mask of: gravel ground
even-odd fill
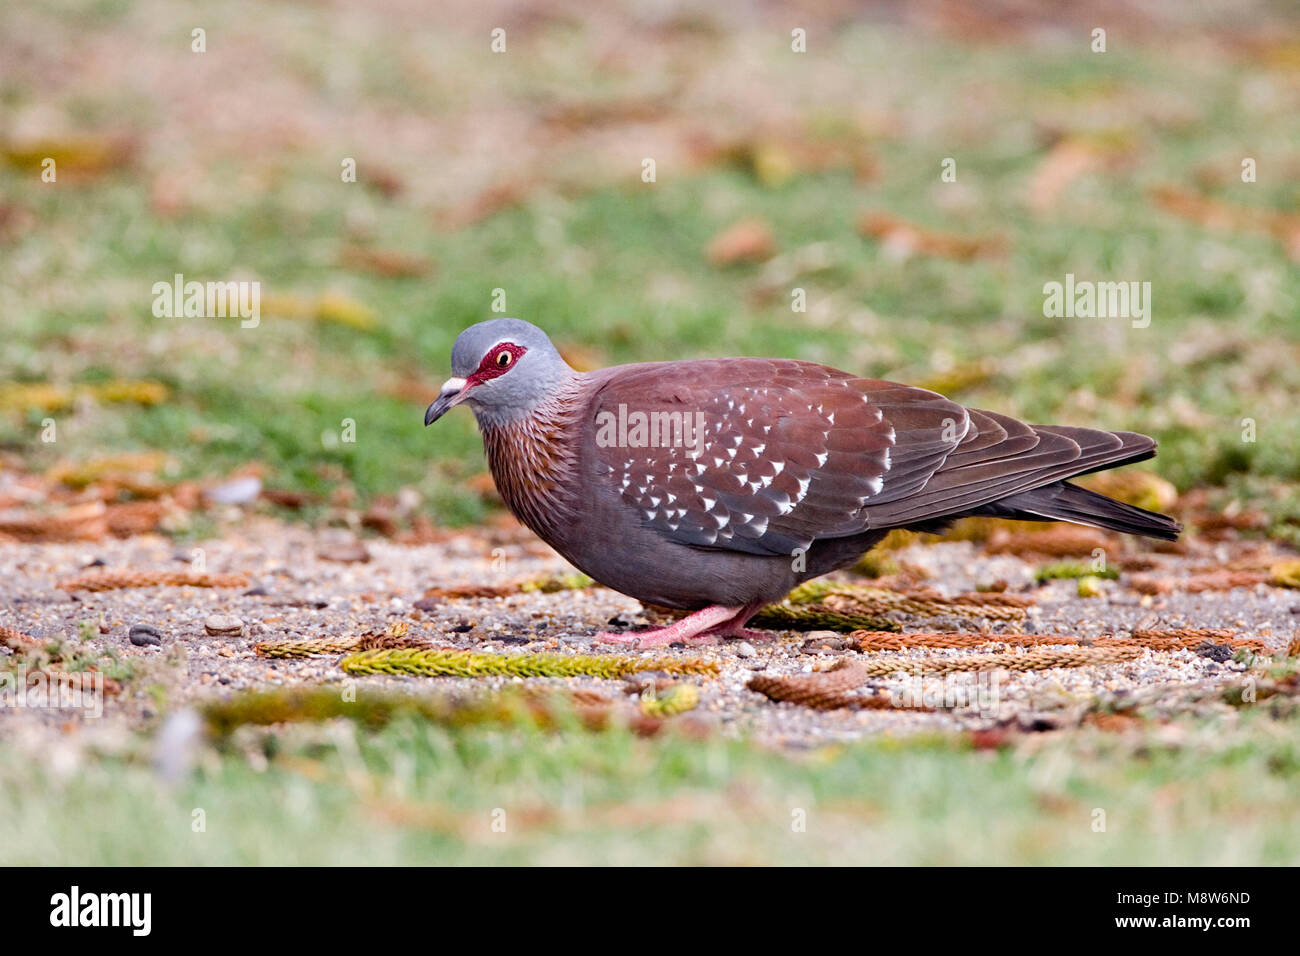
[[[1151,652],[1119,664],[925,680],[926,701],[951,704],[931,713],[913,709],[821,712],[771,701],[744,686],[756,671],[789,676],[824,669],[841,657],[861,658],[854,650],[805,650],[807,635],[773,631],[768,641],[640,652],[593,644],[594,633],[620,624],[647,625],[655,616],[632,599],[603,588],[444,601],[424,610],[414,606],[431,586],[498,584],[572,572],[571,567],[521,528],[508,526],[452,534],[435,544],[409,546],[254,517],[236,523],[218,539],[202,543],[199,556],[208,572],[245,572],[252,585],[246,588],[157,587],[68,594],[55,583],[101,561],[106,568],[186,570],[196,559],[195,549],[154,535],[92,543],[4,545],[0,550],[0,622],[37,636],[65,638],[82,649],[113,652],[136,665],[136,676],[105,702],[104,727],[145,727],[156,722],[159,695],[176,704],[251,688],[344,681],[335,656],[292,660],[266,660],[253,652],[257,641],[351,636],[382,631],[395,620],[410,621],[410,633],[445,645],[494,651],[516,650],[697,655],[721,662],[721,678],[703,681],[700,707],[684,720],[796,748],[878,734],[1018,726],[1024,730],[1071,726],[1096,699],[1118,703],[1134,693],[1177,696],[1180,687],[1238,681],[1245,664],[1184,652]],[[996,580],[1035,599],[1023,631],[1091,636],[1125,633],[1135,627],[1215,627],[1285,648],[1300,623],[1300,592],[1267,586],[1200,593],[1140,594],[1128,585],[1128,576],[1102,583],[1099,597],[1079,598],[1074,580],[1034,584],[1034,565],[1015,557],[985,555],[970,541],[915,545],[895,554],[911,575],[950,595]],[[1286,555],[1256,541],[1197,545],[1186,555],[1153,554],[1156,574],[1176,581],[1190,569]],[[0,731],[67,733],[83,717],[74,711],[2,709]],[[374,686],[419,690],[466,685],[459,679],[368,677],[356,680],[358,691]],[[904,632],[970,628],[970,622],[900,616]],[[162,636],[160,646],[134,646],[127,636],[132,625],[149,624]],[[213,615],[236,617],[241,631],[214,637],[204,626]],[[897,677],[870,681],[876,691],[917,691],[916,678]],[[577,679],[557,682],[622,695],[621,683]],[[1003,644],[981,649],[1015,656],[1023,649]],[[917,649],[894,656],[970,653]],[[483,678],[474,683],[496,687],[510,679]],[[1006,629],[1008,625],[986,621],[981,629]]]

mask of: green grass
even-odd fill
[[[224,756],[209,750],[194,775],[177,788],[164,785],[150,770],[139,744],[108,757],[52,759],[43,771],[9,745],[0,745],[0,793],[8,810],[0,819],[0,863],[11,864],[823,864],[1295,864],[1300,861],[1300,829],[1293,814],[1300,759],[1296,722],[1247,713],[1244,719],[1181,721],[1129,737],[1090,731],[1069,735],[1031,735],[1009,749],[977,751],[953,737],[889,739],[787,755],[728,740],[640,739],[620,732],[551,734],[474,729],[455,732],[408,720],[371,735],[344,723],[243,734]],[[493,831],[494,812],[504,810],[505,832]],[[75,737],[55,757],[78,750]]]
[[[663,170],[654,186],[607,167],[586,180],[564,165],[537,171],[568,186],[533,189],[522,203],[455,232],[438,227],[428,205],[339,181],[336,153],[349,147],[215,154],[196,175],[197,195],[181,216],[161,217],[150,202],[149,170],[129,169],[86,184],[42,184],[30,170],[0,170],[0,202],[29,208],[40,225],[18,236],[0,257],[6,332],[0,380],[88,381],[113,376],[160,378],[174,388],[174,401],[156,408],[84,407],[62,416],[56,445],[35,441],[42,413],[0,413],[0,442],[38,465],[123,448],[164,448],[177,458],[185,476],[212,476],[254,459],[271,466],[271,484],[323,493],[347,483],[365,500],[410,485],[424,492],[442,522],[474,520],[483,510],[463,480],[484,467],[470,416],[459,412],[426,432],[419,403],[386,393],[399,377],[434,387],[448,374],[449,345],[462,327],[490,316],[492,289],[506,289],[507,313],[536,321],[563,346],[580,346],[602,363],[742,353],[826,361],[871,376],[924,380],[950,364],[991,360],[995,375],[957,397],[1027,418],[1138,429],[1161,439],[1160,471],[1180,487],[1223,486],[1287,514],[1299,510],[1268,495],[1300,470],[1300,422],[1292,398],[1300,389],[1300,272],[1270,238],[1206,232],[1152,207],[1146,191],[1154,183],[1195,184],[1198,169],[1222,166],[1221,199],[1278,210],[1294,209],[1298,191],[1282,158],[1300,151],[1300,114],[1277,106],[1242,108],[1246,91],[1287,79],[1264,64],[1224,58],[1195,61],[1152,45],[1098,55],[1058,46],[969,45],[878,27],[857,27],[835,38],[828,53],[850,71],[869,61],[878,80],[872,104],[904,121],[867,139],[882,175],[864,184],[836,172],[804,172],[772,189],[740,169]],[[402,59],[413,40],[390,26],[381,44],[360,43],[311,11],[282,9],[266,42],[285,48],[281,70],[315,76],[314,44],[357,67],[361,105],[455,111],[447,89],[476,90],[471,78],[422,75]],[[380,320],[370,331],[267,315],[256,330],[229,320],[153,318],[149,286],[177,272],[192,278],[258,277],[266,295],[342,293],[372,308]],[[626,78],[556,65],[585,63],[582,30],[551,29],[531,38],[527,54],[502,63],[498,96],[540,110],[557,102],[600,100],[594,82],[618,94]],[[1128,163],[1079,177],[1050,216],[1035,216],[1024,206],[1025,189],[1049,149],[1034,124],[1111,136],[1132,145]],[[967,263],[922,257],[899,263],[853,228],[865,209],[885,210],[938,229],[1008,237],[1008,257]],[[1044,318],[1042,286],[1070,272],[1081,278],[1150,280],[1155,300],[1152,325]],[[783,254],[825,243],[826,265],[770,285],[757,267],[712,268],[702,252],[715,233],[748,214],[769,220]],[[338,250],[354,241],[429,257],[438,265],[429,279],[384,279],[338,266]],[[112,90],[83,91],[81,111],[147,127],[159,104]],[[854,122],[850,102],[833,99],[807,108],[808,128],[840,130]],[[161,32],[171,19],[142,26],[147,5],[116,3],[98,9],[107,21]],[[1236,182],[1239,155],[1268,148],[1258,184]],[[23,14],[53,31],[75,30],[57,9]],[[356,445],[322,441],[346,417],[356,421]],[[799,76],[773,48],[772,67],[800,97]],[[359,164],[416,162],[392,146]],[[811,312],[791,313],[789,289],[807,289]],[[469,57],[455,31],[438,39],[449,56]],[[958,183],[939,183],[939,161],[958,159]],[[1241,441],[1243,418],[1256,419],[1258,441]],[[37,92],[12,86],[10,98],[29,106]],[[210,33],[233,26],[213,11]],[[397,56],[374,56],[387,42]]]

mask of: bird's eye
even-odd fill
[[[495,356],[495,362],[498,368],[504,369],[510,366],[513,360],[513,356],[511,352],[507,350],[502,350]]]

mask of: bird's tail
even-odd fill
[[[974,513],[1023,520],[1058,520],[1136,535],[1167,540],[1176,540],[1183,527],[1177,521],[1165,515],[1133,506],[1064,481],[1059,481],[1001,499],[980,509]]]

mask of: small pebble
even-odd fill
[[[741,641],[736,647],[736,652],[739,657],[744,658],[751,658],[755,657],[757,653],[754,647],[746,641]]]
[[[205,620],[204,625],[206,632],[210,635],[237,635],[242,632],[243,624],[239,618],[231,615],[212,615]]]
[[[846,646],[845,640],[834,631],[812,631],[801,646],[802,653],[811,654],[820,653],[828,651],[843,651]]]
[[[371,561],[371,554],[364,544],[358,541],[349,543],[343,543],[327,546],[318,551],[318,557],[323,560],[345,563],[363,563]]]
[[[1054,714],[1042,714],[1022,713],[1017,716],[1017,722],[1021,730],[1028,732],[1039,732],[1050,731],[1059,729],[1065,725],[1065,720],[1062,716]]]
[[[145,623],[139,623],[131,626],[128,633],[129,642],[136,646],[158,646],[162,644],[163,633],[155,626]]]
[[[1215,644],[1209,641],[1204,641],[1195,648],[1195,654],[1218,663],[1222,663],[1233,659],[1235,652],[1228,644]]]
[[[205,498],[216,503],[233,505],[244,504],[252,501],[258,497],[262,489],[261,479],[256,476],[240,476],[215,486],[204,489],[202,493]]]

